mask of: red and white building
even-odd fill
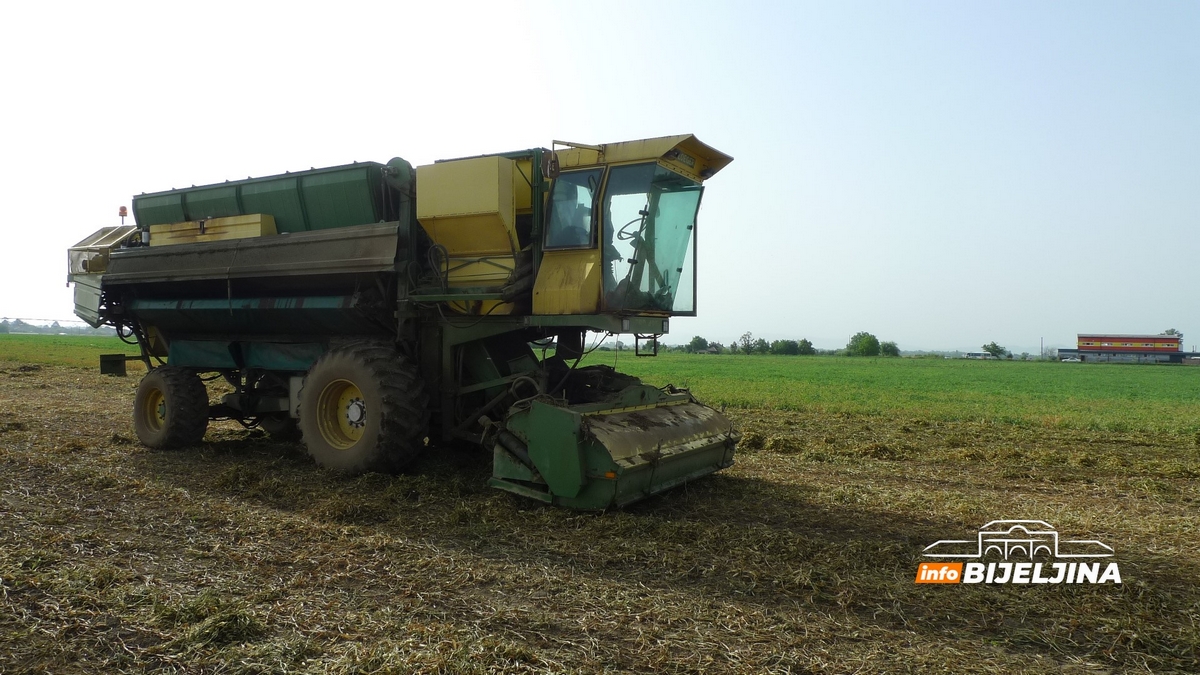
[[[1153,363],[1182,362],[1185,357],[1194,355],[1183,351],[1182,336],[1159,334],[1155,335],[1133,334],[1077,334],[1077,349],[1059,349],[1058,353],[1061,360],[1076,358],[1087,362],[1122,362]]]

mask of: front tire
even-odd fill
[[[424,447],[428,426],[428,404],[417,369],[388,345],[362,343],[326,352],[309,370],[300,393],[300,431],[309,453],[319,465],[352,475],[370,471],[390,473],[399,471],[416,459]]]
[[[184,447],[199,443],[203,437],[208,424],[208,399],[207,390],[197,374],[184,368],[168,366],[153,369],[145,375],[139,385],[135,399],[133,418],[135,432],[141,442],[148,447],[159,449]]]

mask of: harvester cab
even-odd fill
[[[109,324],[139,347],[140,357],[151,367],[135,398],[134,425],[141,442],[156,448],[198,442],[209,419],[232,419],[284,438],[300,437],[318,463],[349,472],[402,469],[430,446],[462,440],[493,452],[493,486],[544,501],[588,510],[623,505],[730,465],[738,435],[724,415],[700,403],[686,390],[652,387],[603,365],[584,365],[588,334],[631,334],[653,354],[672,317],[696,314],[696,220],[704,182],[732,160],[690,135],[592,146],[555,142],[554,147],[441,161],[415,168],[399,157],[385,164],[362,163],[136,196],[132,207],[138,226],[100,231],[69,251],[77,314],[94,325]],[[218,373],[232,391],[215,404],[206,400],[199,375]]]

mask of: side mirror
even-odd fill
[[[543,151],[541,158],[541,171],[544,178],[555,179],[560,175],[560,167],[556,152],[550,151]]]

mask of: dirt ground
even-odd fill
[[[485,487],[491,458],[462,449],[435,449],[411,474],[344,478],[317,468],[299,449],[230,423],[213,423],[201,448],[152,452],[133,441],[129,410],[138,378],[108,378],[83,369],[0,363],[0,673],[143,672],[517,673],[522,672],[1200,672],[1199,438],[883,418],[730,410],[747,434],[736,467],[619,512],[589,515],[543,506]],[[1098,539],[1114,546],[1123,584],[1024,586],[916,585],[913,580],[923,547],[942,538],[970,538],[986,521],[1004,518],[1044,519],[1072,538]]]

